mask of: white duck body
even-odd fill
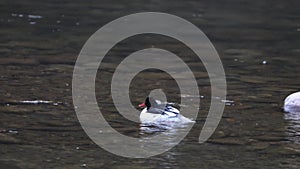
[[[284,104],[284,110],[285,112],[294,113],[300,113],[300,92],[295,92],[297,93],[294,93],[290,95],[285,99]]]
[[[161,108],[144,108],[141,113],[140,115],[140,119],[141,123],[145,123],[158,124],[164,124],[169,125],[167,124],[181,123],[179,124],[188,123],[195,123],[192,120],[187,118],[180,114],[179,110],[175,108],[170,105],[166,105],[163,109]],[[161,112],[159,113],[152,113],[154,112]]]

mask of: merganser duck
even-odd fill
[[[140,115],[140,119],[141,123],[145,124],[165,124],[165,125],[177,123],[195,123],[192,120],[187,118],[180,114],[179,110],[172,106],[175,105],[170,103],[165,104],[161,103],[161,101],[153,99],[152,97],[147,97],[144,103],[140,104],[139,105],[140,108],[144,108],[141,113]]]
[[[284,101],[284,110],[285,112],[294,113],[300,113],[300,92],[295,92],[297,93],[294,93],[288,96]]]

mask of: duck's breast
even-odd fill
[[[148,113],[147,110],[147,108],[146,108],[144,109],[143,109],[140,115],[140,119],[141,123],[148,123],[155,122],[159,117],[160,119],[161,114]]]

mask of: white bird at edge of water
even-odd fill
[[[187,118],[180,114],[179,110],[174,107],[170,103],[164,104],[162,103],[158,100],[156,100],[151,97],[147,97],[144,103],[140,104],[139,103],[139,107],[143,109],[140,114],[140,122],[144,124],[162,124],[167,125],[180,124],[193,123],[196,122],[192,120],[188,118]]]
[[[284,111],[290,113],[299,113],[300,116],[300,92],[295,92],[297,93],[294,93],[288,96],[284,101]]]

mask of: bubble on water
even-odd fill
[[[199,14],[195,13],[191,15],[194,17],[202,17],[202,14]]]

